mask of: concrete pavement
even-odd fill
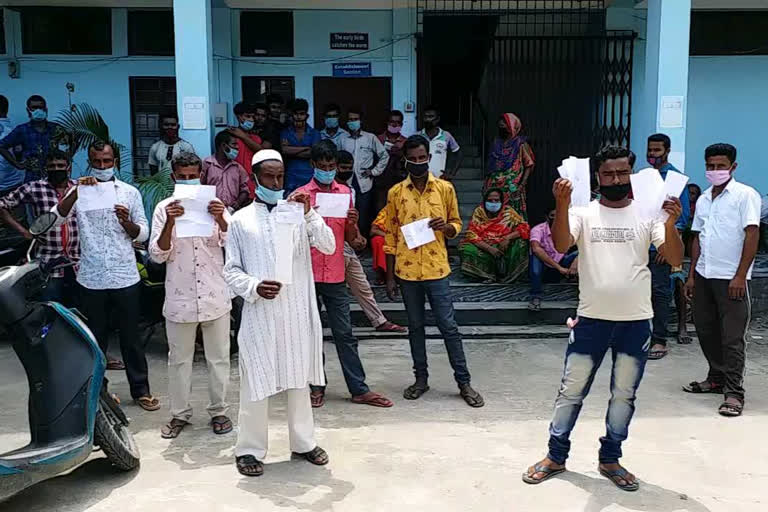
[[[568,473],[535,487],[522,483],[519,474],[545,454],[549,420],[562,366],[565,340],[479,340],[466,343],[474,386],[484,394],[487,404],[484,409],[472,410],[458,397],[442,343],[430,341],[431,391],[415,403],[401,399],[402,390],[412,379],[407,341],[369,340],[360,345],[371,388],[393,397],[396,407],[387,410],[349,404],[333,347],[327,344],[329,385],[327,405],[316,412],[318,441],[329,453],[332,462],[323,469],[289,458],[283,398],[273,401],[269,454],[263,478],[241,478],[233,464],[234,433],[214,437],[205,417],[206,383],[203,363],[195,363],[195,424],[174,441],[161,440],[158,429],[167,419],[165,356],[161,345],[153,345],[150,374],[155,393],[163,402],[163,409],[152,414],[126,404],[142,454],[141,470],[127,474],[114,473],[99,452],[72,473],[44,482],[0,505],[1,511],[70,512],[93,511],[349,511],[569,511],[739,512],[768,510],[768,472],[764,465],[768,450],[764,441],[768,427],[768,348],[751,343],[746,380],[748,403],[743,418],[723,419],[715,413],[721,397],[710,395],[693,396],[680,392],[680,385],[705,376],[705,364],[697,344],[687,347],[671,344],[673,353],[662,361],[650,362],[638,396],[638,408],[622,462],[642,479],[642,488],[635,494],[621,492],[596,472],[597,438],[603,434],[610,361],[607,357],[572,437],[573,444]],[[0,453],[27,443],[25,376],[9,346],[0,346]],[[129,400],[124,374],[111,371],[112,391]],[[234,363],[230,393],[236,419],[238,379]]]

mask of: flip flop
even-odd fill
[[[698,382],[694,381],[686,385],[682,386],[683,391],[694,394],[722,394],[723,386],[712,383],[708,381]],[[710,385],[710,387],[705,389],[701,386],[704,382]]]
[[[684,345],[691,344],[693,340],[691,336],[687,335],[679,335],[677,338],[677,343],[680,344]]]
[[[145,410],[151,412],[159,410],[161,408],[159,400],[157,398],[150,396],[142,396],[134,400],[136,404]]]
[[[232,422],[228,417],[223,415],[212,417],[211,421],[211,425],[214,433],[220,435],[227,434],[233,430],[233,426]],[[219,427],[217,431],[217,427]]]
[[[423,394],[430,390],[429,384],[418,382],[406,388],[403,393],[403,397],[408,400],[415,400],[420,398]]]
[[[724,402],[719,406],[718,412],[721,416],[730,417],[737,417],[742,415],[743,411],[743,404],[736,404],[728,402]]]
[[[264,472],[263,463],[251,455],[243,455],[245,456],[236,457],[236,466],[239,473],[244,476],[251,477],[257,477],[262,476]],[[249,468],[253,468],[253,471],[248,471]]]
[[[167,424],[162,427],[161,432],[161,437],[165,439],[173,439],[177,438],[182,431],[189,423],[186,421],[180,419],[174,418]]]
[[[649,360],[658,360],[662,359],[667,356],[669,352],[668,349],[664,349],[666,350],[660,350],[650,351],[648,357]]]
[[[324,406],[325,402],[324,395],[326,394],[323,392],[314,392],[314,391],[310,393],[311,406],[314,408],[319,408]]]
[[[376,327],[375,326],[375,330],[379,332],[392,332],[403,333],[407,332],[407,328],[404,327],[389,321],[386,322]]]
[[[376,407],[387,408],[391,407],[394,405],[392,401],[380,394],[373,392],[369,392],[363,395],[353,396],[351,399],[352,403],[364,405],[368,405]]]
[[[599,469],[600,474],[607,478],[617,487],[622,490],[629,492],[637,491],[640,487],[639,482],[629,482],[626,477],[629,473],[625,468],[621,467],[619,469],[610,471],[600,468]],[[618,479],[624,480],[625,484],[621,485]]]
[[[125,365],[122,361],[118,359],[113,359],[111,358],[107,360],[106,369],[111,371],[114,370],[125,370]]]
[[[302,458],[306,460],[315,465],[321,466],[328,464],[329,458],[325,450],[317,446],[309,452],[303,453],[293,452],[291,457]]]
[[[527,472],[522,474],[522,479],[525,483],[533,485],[539,484],[547,480],[552,477],[562,473],[566,471],[566,468],[555,469],[541,464],[534,465],[534,470],[531,474]],[[532,474],[533,475],[544,472],[545,476],[539,479],[533,478]]]

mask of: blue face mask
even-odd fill
[[[241,121],[240,126],[243,130],[248,131],[252,130],[254,126],[254,121],[250,120],[245,120],[247,121]]]
[[[314,171],[314,178],[320,183],[325,185],[329,185],[334,181],[337,171],[336,169],[330,171],[326,171],[321,169],[315,168]]]
[[[272,205],[276,205],[279,200],[283,199],[284,190],[274,190],[267,188],[260,184],[259,183],[256,190],[256,194],[259,199],[265,203]]]
[[[485,208],[488,212],[492,213],[496,213],[500,211],[502,206],[502,202],[498,202],[486,201],[485,204]]]
[[[325,120],[325,127],[328,128],[333,129],[338,128],[339,124],[339,119],[336,117],[327,117]]]
[[[35,109],[30,112],[31,114],[31,118],[34,120],[39,121],[46,120],[47,116],[47,112],[45,110],[41,109]]]
[[[68,153],[70,148],[71,147],[67,144],[65,144],[61,143],[63,144],[58,144],[58,149],[63,152]]]
[[[201,185],[200,180],[201,179],[197,178],[195,179],[185,180],[181,180],[177,179],[175,184],[190,185]]]
[[[234,160],[238,157],[239,153],[239,150],[234,148],[228,147],[223,151],[229,160]]]
[[[348,121],[347,125],[350,130],[354,132],[360,130],[361,126],[361,122],[360,120],[356,120],[354,121]]]
[[[113,178],[114,174],[114,167],[110,167],[112,168],[102,169],[92,168],[91,172],[92,176],[98,180],[98,181],[103,182],[109,181]]]

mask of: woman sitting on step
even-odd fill
[[[503,190],[496,188],[492,188],[485,191],[483,203],[474,210],[466,235],[459,245],[462,272],[469,276],[481,279],[486,283],[509,283],[528,270],[528,240],[530,232],[529,226],[515,209],[503,203]]]

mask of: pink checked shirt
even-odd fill
[[[328,256],[313,248],[311,250],[313,269],[315,282],[322,283],[340,283],[345,282],[345,270],[344,249],[346,218],[334,218],[322,217],[334,233],[336,248],[335,252]],[[350,188],[334,181],[331,185],[329,190],[323,190],[313,178],[308,184],[298,189],[309,194],[311,198],[311,206],[316,206],[316,194],[321,193],[333,193],[348,194],[350,198],[350,208],[354,207],[353,203]]]
[[[230,293],[223,276],[224,259],[223,253],[227,232],[221,232],[216,223],[212,237],[176,238],[174,229],[169,250],[165,251],[159,248],[158,241],[167,218],[165,207],[175,199],[171,197],[160,202],[154,210],[149,250],[152,261],[166,263],[165,300],[163,311],[164,317],[170,321],[180,323],[194,323],[215,320],[228,313],[231,309]],[[226,211],[225,218],[229,219]]]
[[[534,226],[530,233],[530,241],[538,241],[545,253],[549,256],[556,262],[560,262],[564,256],[564,254],[558,252],[555,248],[550,227],[547,221]]]

